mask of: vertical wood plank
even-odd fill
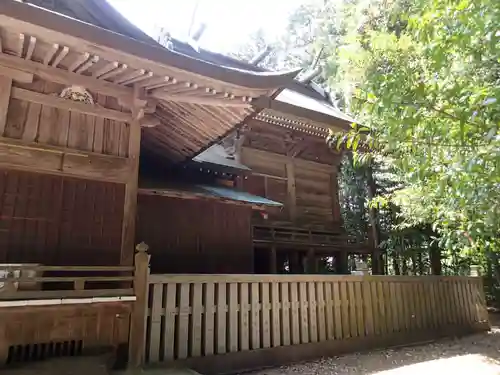
[[[215,310],[215,284],[212,282],[206,282],[204,290],[205,309],[204,320],[204,349],[203,351],[206,356],[214,354],[214,346],[215,334],[214,330]]]
[[[105,119],[102,117],[96,117],[95,119],[94,128],[93,151],[97,153],[103,153],[103,145],[104,129],[104,125]],[[99,105],[104,107],[106,103],[106,97],[101,94],[97,94],[97,102]]]
[[[24,127],[24,131],[22,137],[23,141],[28,142],[34,142],[37,138],[39,122],[41,111],[41,105],[37,103],[29,103],[28,112],[25,126]]]
[[[0,136],[3,136],[5,131],[9,109],[10,100],[12,87],[12,79],[0,75]]]
[[[368,337],[374,334],[374,328],[373,313],[371,293],[371,288],[370,281],[363,281],[362,284],[363,289],[364,311],[364,318],[366,333]]]
[[[190,330],[191,352],[191,356],[196,357],[201,356],[202,330],[202,316],[203,310],[202,291],[203,287],[200,282],[195,282],[192,287],[192,316]]]
[[[309,318],[308,314],[309,306],[307,298],[307,286],[305,282],[299,282],[299,290],[300,312],[300,329],[301,343],[306,343],[310,342],[309,331]]]
[[[287,333],[288,337],[288,343],[283,345],[290,345],[290,334],[291,336],[291,344],[300,344],[300,325],[299,314],[300,305],[298,295],[298,284],[295,282],[286,283],[287,287],[287,297],[288,295],[288,285],[290,289],[290,299],[291,303],[289,304],[290,308],[291,318],[291,326]],[[290,325],[289,315],[287,312],[287,325]],[[286,319],[283,316],[282,319]]]
[[[263,282],[261,285],[261,311],[262,347],[265,348],[269,348],[271,345],[271,340],[270,317],[270,312],[269,289],[269,283]]]
[[[349,303],[347,288],[347,283],[344,281],[340,283],[341,308],[342,314],[342,324],[343,338],[348,338],[352,337],[350,329],[349,305]]]
[[[339,282],[332,282],[332,290],[334,305],[334,314],[335,338],[340,339],[344,338],[342,319],[341,306],[341,300],[340,287]]]
[[[449,295],[448,283],[446,279],[442,279],[441,283],[440,284],[440,297],[442,302],[441,306],[442,306],[445,322],[444,321],[445,325],[449,325],[452,324],[452,318],[450,308],[451,303],[451,299]]]
[[[259,312],[260,308],[259,287],[259,283],[252,282],[251,285],[250,295],[251,301],[251,322],[250,320],[251,328],[251,349],[260,349],[260,325]]]
[[[437,310],[439,317],[439,322],[440,326],[448,325],[447,318],[444,304],[445,302],[443,295],[443,279],[439,278],[436,283],[435,285],[436,291],[436,296]]]
[[[177,285],[174,283],[167,283],[166,288],[166,292],[165,315],[164,344],[164,357],[165,361],[172,360],[174,359],[175,337],[175,329],[176,307],[176,299]]]
[[[415,326],[418,330],[423,328],[423,318],[422,303],[420,291],[420,283],[418,282],[411,282],[412,286],[412,291],[414,296],[415,306],[415,313],[414,311],[415,319],[414,317],[415,322]]]
[[[291,222],[294,222],[297,216],[296,209],[296,187],[295,170],[295,166],[293,161],[290,157],[286,164],[287,185],[288,203],[288,208]]]
[[[387,334],[388,330],[387,324],[386,307],[386,299],[384,293],[383,286],[383,282],[378,280],[376,284],[377,286],[378,308],[379,312],[380,322],[380,330],[383,335]]]
[[[279,284],[278,282],[271,282],[271,322],[272,326],[271,337],[272,347],[276,347],[281,345],[281,335],[280,324],[281,326],[280,317],[280,307]]]
[[[289,301],[289,284],[285,282],[280,283],[281,299],[281,325],[282,345],[290,345],[290,339],[291,335],[290,333],[291,327],[292,329],[292,338],[296,337],[295,336],[292,317],[292,327],[290,325],[290,309],[293,317],[294,311],[294,301],[296,304],[296,292],[297,290],[296,283],[290,283],[291,305]],[[295,301],[294,298],[294,288],[295,290]],[[298,331],[298,324],[297,329]],[[298,322],[298,316],[297,319]]]
[[[464,283],[464,287],[465,299],[467,314],[467,325],[472,325],[474,321],[473,308],[472,310],[471,295],[470,284],[469,279],[466,279]]]
[[[356,338],[358,335],[357,308],[358,308],[356,305],[357,301],[355,297],[355,293],[354,282],[348,280],[347,284],[347,288],[349,305],[349,316],[351,336]]]
[[[240,283],[240,310],[239,341],[239,345],[242,351],[248,350],[250,346],[249,345],[249,336],[250,338],[249,329],[249,283]]]
[[[332,283],[326,282],[324,285],[325,296],[326,326],[326,340],[333,340],[335,337],[335,332],[334,309],[334,303],[332,293]]]
[[[462,285],[462,279],[458,280],[455,280],[455,291],[457,299],[457,305],[458,311],[457,311],[459,323],[460,325],[464,326],[466,321],[465,316],[465,308],[463,300]]]
[[[307,293],[309,316],[309,338],[311,342],[318,342],[318,333],[317,312],[316,289],[316,284],[313,282],[307,282]]]
[[[431,292],[430,289],[430,284],[431,283],[426,280],[425,279],[422,283],[421,287],[422,293],[423,312],[424,320],[424,328],[429,329],[432,327],[432,311],[430,305]]]
[[[153,290],[152,294],[153,298],[151,312],[151,322],[149,350],[149,360],[154,363],[159,361],[160,349],[160,342],[162,333],[161,328],[162,309],[163,299],[163,284],[152,284]]]
[[[366,333],[365,328],[364,318],[363,311],[364,306],[363,305],[362,286],[361,282],[354,282],[354,297],[356,306],[356,310],[358,334],[360,337],[364,337]]]
[[[189,299],[190,295],[190,283],[181,283],[180,286],[180,296],[179,309],[178,324],[177,347],[177,359],[183,359],[187,358],[188,354],[189,330],[190,301]]]
[[[216,318],[216,344],[217,354],[223,354],[227,352],[226,343],[226,335],[227,331],[226,324],[227,306],[226,297],[226,293],[227,283],[216,283],[217,290],[216,299],[217,303]]]
[[[429,298],[430,320],[430,327],[428,328],[438,328],[439,324],[438,319],[439,319],[436,304],[436,297],[435,282],[433,279],[429,284]]]
[[[371,281],[370,283],[371,297],[372,308],[374,327],[374,333],[377,335],[381,334],[381,319],[379,305],[380,307],[380,302],[378,297],[377,282],[375,281]]]
[[[317,326],[318,332],[318,337],[319,341],[324,341],[328,338],[325,317],[325,297],[324,282],[316,282],[316,288],[317,316],[318,322]]]
[[[390,281],[392,282],[389,282],[389,287],[391,306],[391,315],[392,317],[391,324],[394,328],[393,331],[396,332],[400,332],[401,330],[399,315],[398,308],[398,304],[396,292],[396,284],[394,281]]]
[[[15,99],[12,99],[10,102],[3,134],[6,137],[10,138],[21,139],[23,133],[28,111],[28,102]]]
[[[238,287],[237,283],[229,283],[229,318],[228,337],[229,345],[228,352],[234,352],[238,351],[238,291]]]
[[[58,118],[57,120],[58,122],[57,126],[59,130],[59,137],[57,140],[57,144],[63,147],[66,147],[68,143],[70,123],[70,111],[60,109],[58,113]]]

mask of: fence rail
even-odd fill
[[[444,326],[473,327],[487,320],[481,278],[459,277],[325,276],[317,275],[150,275],[146,328],[145,360],[150,363],[165,362],[293,345],[316,343],[334,340],[360,339],[370,337],[383,337],[391,334],[438,330]]]
[[[73,298],[116,296],[134,296],[132,285],[135,267],[131,266],[51,266],[27,264],[0,264],[0,301],[61,298],[75,297]]]

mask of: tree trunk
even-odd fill
[[[396,276],[397,275],[401,275],[400,264],[400,258],[399,253],[395,253],[393,256],[393,268]]]
[[[441,275],[442,273],[441,257],[441,253],[440,248],[434,245],[430,248],[429,253],[429,255],[431,266],[432,275]]]
[[[383,265],[384,263],[380,247],[380,231],[378,219],[378,213],[376,209],[370,206],[369,211],[369,218],[371,229],[371,234],[373,247],[372,262],[372,274],[383,274]],[[373,173],[372,166],[368,166],[366,171],[367,185],[367,195],[369,200],[372,200],[376,195],[376,185],[375,181],[373,177]]]

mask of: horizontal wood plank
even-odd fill
[[[32,91],[19,88],[12,88],[12,98],[22,100],[47,106],[94,116],[106,118],[122,122],[126,122],[128,123],[132,122],[132,115],[127,113],[122,112],[101,107],[98,105],[93,105],[69,100]]]

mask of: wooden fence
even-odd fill
[[[149,275],[149,294],[146,314],[145,363],[189,366],[207,373],[221,372],[308,358],[371,347],[401,344],[434,338],[441,335],[465,333],[488,328],[487,317],[481,279],[468,277],[425,277],[281,275]]]

